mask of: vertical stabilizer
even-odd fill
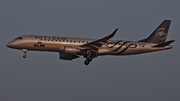
[[[149,37],[143,40],[140,40],[140,42],[144,42],[155,43],[164,43],[166,40],[166,36],[167,38],[169,28],[171,21],[172,20],[164,20],[154,31]]]

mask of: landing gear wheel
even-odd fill
[[[87,60],[85,60],[84,63],[85,65],[89,65],[89,61]]]
[[[23,58],[26,58],[28,56],[24,55],[23,54]]]

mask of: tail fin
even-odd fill
[[[141,42],[158,43],[164,43],[166,40],[166,36],[167,38],[169,28],[171,21],[172,20],[164,20],[154,31],[148,38],[138,41]]]

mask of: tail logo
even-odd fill
[[[167,31],[166,33],[165,28],[160,28],[158,29],[157,29],[156,33],[156,37],[160,39],[160,40],[164,40],[167,36]]]

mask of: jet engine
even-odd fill
[[[59,57],[60,59],[65,60],[70,60],[74,59],[79,58],[79,56],[71,54],[61,53],[60,52]]]
[[[65,46],[63,47],[61,52],[68,54],[75,54],[80,53],[80,50],[78,48],[70,46]]]

